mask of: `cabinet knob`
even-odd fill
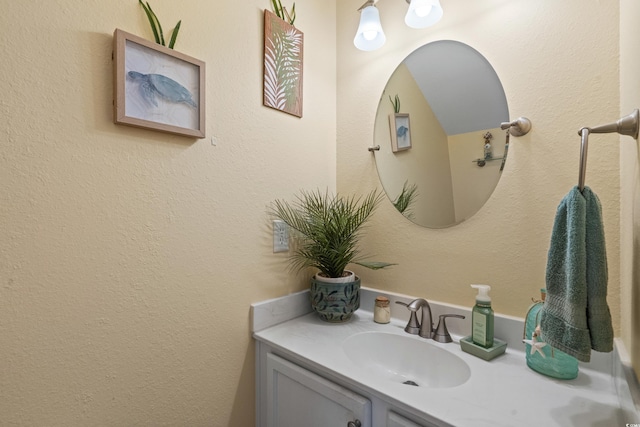
[[[361,422],[358,420],[354,420],[356,421],[352,421],[348,422],[347,427],[361,427]]]

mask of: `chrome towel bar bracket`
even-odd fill
[[[577,132],[581,137],[581,145],[578,187],[581,192],[584,188],[586,175],[586,170],[588,146],[588,138],[589,134],[598,133],[618,133],[622,135],[630,136],[637,140],[640,126],[640,111],[636,108],[632,113],[622,118],[615,122],[591,128],[587,127],[582,128]]]
[[[583,129],[588,129],[589,133],[618,133],[623,135],[630,136],[636,139],[638,139],[640,118],[640,111],[636,108],[633,112],[615,122],[591,128],[582,128],[577,132],[581,136]]]

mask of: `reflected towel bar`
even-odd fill
[[[632,113],[624,117],[613,123],[599,126],[593,128],[585,127],[581,128],[578,133],[581,137],[581,145],[578,187],[580,191],[583,191],[586,177],[586,171],[588,144],[588,137],[590,133],[618,133],[622,135],[630,136],[637,140],[638,138],[640,118],[640,113],[638,109],[635,109]]]

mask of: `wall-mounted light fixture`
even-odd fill
[[[357,10],[361,12],[360,22],[354,41],[354,45],[359,49],[365,51],[371,51],[379,48],[385,43],[386,39],[380,21],[379,10],[374,6],[375,0],[369,0]]]
[[[379,12],[375,5],[376,0],[368,0],[357,10],[361,12],[360,23],[354,41],[354,45],[359,49],[365,51],[371,51],[379,48],[385,43],[386,38],[380,22]],[[405,19],[406,25],[412,28],[425,28],[438,22],[443,17],[443,11],[441,6],[439,0],[406,0],[409,6]]]

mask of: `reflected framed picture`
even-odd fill
[[[179,135],[200,138],[205,138],[205,66],[204,62],[116,28],[114,35],[114,123],[149,129]]]
[[[402,151],[410,149],[412,145],[411,141],[410,124],[410,118],[408,113],[394,113],[389,115],[391,139],[392,151],[395,152]]]

